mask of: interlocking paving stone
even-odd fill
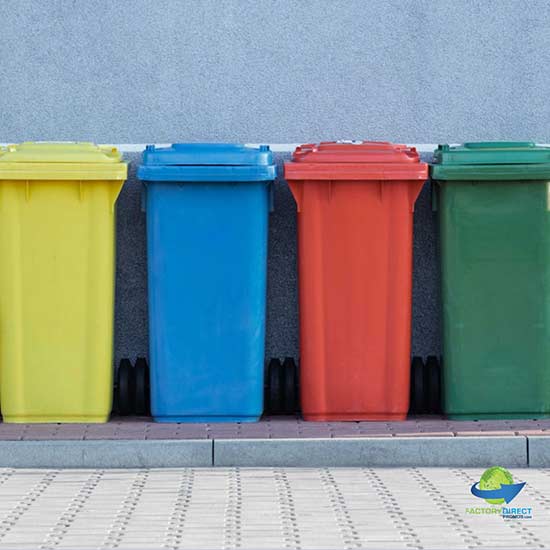
[[[406,549],[477,548],[481,549],[514,548],[550,548],[550,469],[512,469],[514,480],[528,483],[514,502],[517,506],[533,508],[533,520],[504,520],[497,515],[468,515],[465,508],[480,506],[480,501],[469,493],[471,484],[479,479],[483,469],[472,468],[185,468],[181,469],[75,470],[0,470],[0,548],[71,548],[75,550],[157,548],[178,549],[249,548],[317,550],[325,548]]]
[[[175,424],[156,423],[145,417],[139,418],[116,418],[105,424],[8,424],[0,423],[0,440],[46,440],[81,439],[86,440],[139,439],[213,439],[217,438],[234,439],[263,437],[268,439],[309,438],[335,438],[353,436],[359,437],[442,436],[483,436],[539,435],[550,434],[550,419],[533,420],[451,421],[443,418],[431,417],[412,418],[402,422],[307,422],[295,417],[267,417],[256,423],[210,423],[185,423]]]

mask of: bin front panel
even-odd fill
[[[298,217],[301,363],[301,398],[304,417],[311,420],[338,420],[403,419],[408,412],[409,398],[412,269],[412,213],[414,201],[422,185],[422,181],[306,181],[290,183],[300,208]]]
[[[106,421],[111,409],[114,288],[114,220],[114,201],[122,184],[105,181],[5,181],[0,181],[0,329],[1,406],[4,420],[13,422]]]
[[[444,332],[444,411],[451,416],[464,418],[542,416],[550,414],[550,236],[549,187],[546,182],[446,182],[439,187],[440,231],[442,266],[442,288]]]
[[[256,420],[263,411],[263,389],[269,184],[265,182],[229,183],[201,183],[147,183],[147,211],[151,384],[151,403],[153,415],[157,420],[174,421]]]

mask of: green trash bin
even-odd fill
[[[449,417],[457,419],[540,418],[550,416],[550,149],[527,142],[515,143],[491,142],[485,143],[469,143],[459,146],[440,145],[435,153],[431,172],[434,194],[434,205],[439,211],[442,272],[443,331],[443,410]]]

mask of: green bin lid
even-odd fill
[[[440,145],[434,153],[434,157],[430,169],[432,179],[439,180],[541,180],[550,180],[550,147],[539,146],[532,142],[473,142],[455,146]]]

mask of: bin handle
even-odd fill
[[[302,206],[302,202],[303,186],[301,181],[287,181],[289,187],[292,193],[296,203],[297,207],[297,212],[300,213]]]
[[[111,186],[111,206],[113,213],[115,210],[116,202],[124,185],[125,181],[126,180],[121,180],[114,183]]]
[[[409,189],[409,193],[410,207],[411,212],[414,212],[415,204],[425,184],[425,180],[420,181],[415,181],[411,182]]]

